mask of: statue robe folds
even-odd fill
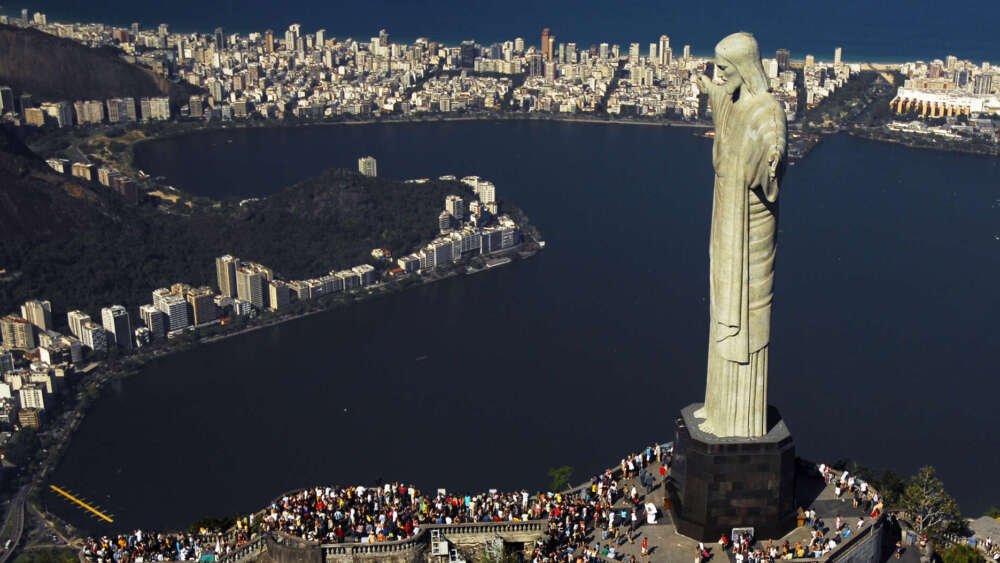
[[[704,410],[699,413],[707,419],[701,428],[718,436],[756,437],[766,434],[768,352],[776,243],[779,176],[772,177],[769,159],[774,153],[784,157],[786,148],[784,113],[776,100],[765,92],[736,99],[721,88],[712,88],[709,93],[716,129],[713,151],[713,164],[716,171],[710,247],[710,329],[707,388]]]

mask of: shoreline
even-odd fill
[[[115,373],[101,370],[105,363],[86,373],[99,372],[80,392],[84,397],[66,412],[74,413],[69,424],[63,431],[64,439],[51,449],[44,465],[31,485],[30,499],[43,492],[51,477],[57,470],[77,431],[94,403],[100,399],[105,387],[110,383],[123,380],[142,373],[145,367],[151,362],[189,351],[193,348],[211,344],[330,311],[346,306],[357,305],[372,299],[406,291],[410,286],[419,287],[469,274],[466,270],[469,260],[464,260],[445,272],[423,276],[415,283],[400,286],[400,282],[418,275],[414,274],[370,287],[366,294],[351,294],[352,301],[336,300],[320,306],[316,309],[275,318],[263,323],[236,330],[194,339],[190,344],[180,344],[167,349],[159,349],[125,358],[115,365]],[[32,504],[36,510],[47,519],[59,523],[71,541],[82,541],[86,538],[80,534],[80,530],[49,509],[43,504]],[[534,257],[540,252],[540,247],[525,254],[525,242],[490,256],[510,258],[503,265]],[[95,385],[92,397],[87,395],[89,385]],[[537,244],[536,234],[529,234],[532,243]]]

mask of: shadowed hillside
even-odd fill
[[[181,206],[170,213],[161,212],[152,201],[134,207],[102,185],[54,173],[16,139],[0,129],[0,241],[0,269],[7,269],[7,277],[0,276],[0,314],[8,312],[28,298],[50,298],[60,323],[65,312],[77,307],[92,311],[115,302],[132,307],[149,301],[151,290],[181,281],[199,285],[215,283],[214,257],[228,252],[270,266],[287,280],[315,277],[367,261],[372,248],[389,248],[395,256],[411,252],[438,234],[438,215],[448,194],[472,195],[470,189],[458,182],[433,181],[421,184],[366,177],[352,171],[330,170],[261,201],[190,209]]]
[[[11,86],[16,94],[29,93],[37,100],[61,100],[104,99],[119,96],[143,97],[170,95],[173,103],[198,90],[187,84],[175,85],[145,69],[122,60],[114,48],[93,49],[69,39],[62,38],[33,29],[0,25],[0,84]]]

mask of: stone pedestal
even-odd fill
[[[760,438],[720,438],[702,431],[697,427],[704,420],[695,418],[693,413],[703,405],[696,403],[682,409],[677,425],[671,476],[668,485],[674,521],[679,533],[697,540],[716,542],[723,533],[729,538],[732,528],[753,527],[757,539],[778,538],[794,528],[795,452],[792,436],[774,408],[769,409],[769,433]]]

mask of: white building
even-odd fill
[[[358,169],[360,173],[366,176],[375,177],[377,176],[377,163],[375,158],[371,156],[367,156],[358,159]]]
[[[188,314],[188,303],[182,296],[171,294],[163,296],[159,299],[159,310],[166,315],[166,328],[168,333],[183,330],[192,324]]]
[[[115,305],[101,309],[102,321],[105,330],[113,335],[114,341],[118,348],[124,351],[131,351],[133,347],[133,331],[128,313],[124,307],[120,305]]]
[[[107,335],[104,329],[96,323],[88,319],[81,324],[79,338],[84,346],[94,351],[107,351]]]
[[[18,392],[21,408],[29,409],[45,410],[44,395],[44,391],[40,385],[32,384],[27,384],[22,386]]]
[[[151,338],[155,339],[165,337],[167,331],[168,315],[151,304],[141,305],[139,312],[145,326],[149,329]]]

